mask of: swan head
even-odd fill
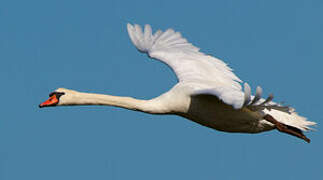
[[[49,99],[45,101],[39,105],[40,108],[47,107],[57,106],[68,105],[72,105],[71,101],[72,103],[76,98],[77,100],[78,92],[76,91],[63,88],[59,88],[49,94]]]

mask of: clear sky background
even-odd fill
[[[322,113],[323,21],[323,1],[300,1],[261,0],[239,1],[228,0],[218,1],[181,1],[165,0],[161,1],[101,0],[86,1],[2,0],[0,4],[0,64],[1,98],[0,139],[0,180],[19,180],[23,179],[42,180],[65,180],[76,179],[80,180],[169,179],[202,180],[221,179],[225,180],[238,179],[323,179],[323,134],[320,127],[323,117]],[[141,24],[151,24],[154,30],[172,28],[180,32],[203,52],[214,55],[229,64],[240,78],[250,84],[254,90],[257,85],[262,86],[266,95],[273,92],[276,101],[284,101],[296,108],[301,115],[319,123],[318,131],[306,133],[313,143],[308,144],[296,138],[274,131],[258,134],[233,134],[216,131],[199,125],[177,116],[157,116],[111,107],[64,107],[39,109],[38,104],[47,99],[49,93],[59,87],[63,87],[83,91],[135,97],[146,99],[157,96],[171,88],[176,82],[176,77],[167,66],[159,62],[151,60],[145,55],[138,52],[129,40],[126,28],[128,22]]]

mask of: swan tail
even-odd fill
[[[311,121],[308,121],[306,118],[299,115],[295,111],[295,109],[289,106],[281,105],[284,103],[276,103],[272,101],[274,97],[271,93],[266,99],[262,98],[261,99],[262,93],[262,89],[261,87],[257,87],[255,96],[251,96],[251,90],[250,86],[246,83],[244,85],[244,101],[243,106],[253,111],[257,111],[263,113],[264,115],[268,114],[272,116],[279,122],[286,125],[291,127],[292,128],[296,128],[302,131],[314,130],[310,127],[316,125],[316,123]]]
[[[265,109],[262,111],[264,114],[268,114],[275,118],[277,121],[288,126],[290,126],[298,129],[302,131],[315,130],[310,126],[315,126],[316,124],[315,122],[309,121],[304,117],[299,115],[294,111],[293,111],[290,113],[288,113],[274,109]]]

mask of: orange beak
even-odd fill
[[[56,94],[53,95],[47,100],[39,105],[40,108],[44,107],[53,106],[57,105],[59,101],[57,97],[56,98]]]

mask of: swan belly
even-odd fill
[[[200,124],[220,131],[231,132],[252,133],[256,133],[270,130],[274,128],[272,124],[262,119],[261,113],[253,112],[246,108],[239,109],[235,109],[231,106],[224,103],[214,96],[206,95],[200,95],[191,98],[190,105],[186,113],[181,115],[195,122]]]

